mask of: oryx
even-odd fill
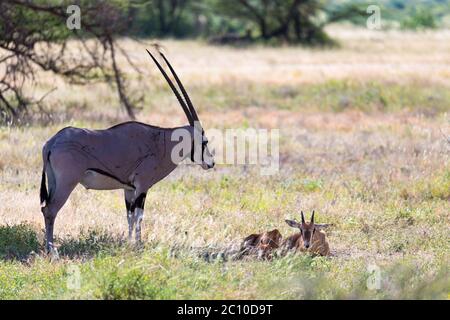
[[[133,121],[122,123],[104,130],[95,130],[67,127],[61,130],[45,143],[42,153],[43,159],[43,167],[40,194],[41,208],[45,220],[46,240],[46,249],[50,252],[53,248],[53,230],[56,216],[77,184],[81,184],[87,189],[103,190],[124,189],[130,240],[134,229],[137,242],[141,240],[141,225],[145,200],[148,189],[172,172],[182,160],[188,157],[204,169],[214,168],[214,159],[207,146],[208,141],[200,124],[198,116],[190,99],[177,75],[164,55],[160,54],[169,68],[185,100],[182,97],[164,70],[152,54],[147,50],[176,96],[188,119],[190,125],[173,128],[163,128]],[[180,144],[183,137],[188,137],[181,148]],[[46,179],[49,187],[47,192]]]

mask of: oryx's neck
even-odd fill
[[[176,165],[183,161],[190,156],[191,149],[194,136],[194,127],[189,125],[178,127],[165,130],[165,146],[166,144],[165,153],[165,159],[172,159],[172,162]],[[180,148],[180,139],[179,141],[180,134],[188,138],[186,147],[189,148],[183,154],[181,158],[176,157],[173,160],[172,153],[174,149],[179,150]]]

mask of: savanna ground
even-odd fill
[[[115,92],[103,85],[76,87],[44,74],[32,91],[38,96],[57,86],[47,98],[47,108],[52,111],[53,119],[44,114],[30,125],[0,128],[0,299],[85,298],[91,299],[250,298],[296,299],[301,298],[447,298],[450,291],[449,269],[450,159],[450,31],[422,33],[375,32],[334,28],[329,32],[342,43],[339,48],[327,49],[253,47],[249,48],[214,47],[191,41],[162,41],[172,62],[188,89],[206,128],[280,128],[280,171],[275,175],[261,176],[258,167],[221,165],[208,173],[197,167],[183,166],[151,189],[147,197],[144,225],[144,247],[138,249],[126,244],[127,225],[122,191],[87,191],[78,186],[56,220],[56,236],[60,259],[52,260],[43,253],[43,220],[39,205],[38,192],[42,165],[41,150],[43,143],[61,128],[68,125],[96,128],[105,128],[126,119],[117,102]],[[285,236],[293,232],[284,222],[285,218],[299,218],[300,209],[308,213],[315,209],[318,221],[334,224],[328,232],[332,257],[289,256],[268,261],[249,260],[225,261],[220,254],[214,259],[205,259],[206,253],[218,253],[239,242],[248,234],[276,228]],[[186,124],[184,114],[143,48],[147,46],[123,39],[122,44],[143,71],[142,75],[127,69],[131,90],[144,95],[145,108],[139,112],[138,120],[162,126]],[[380,268],[379,289],[368,288],[367,282],[374,265]]]

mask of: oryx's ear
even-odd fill
[[[300,224],[294,220],[290,220],[286,219],[285,222],[291,227],[295,228],[299,228],[300,226]]]
[[[320,230],[323,229],[327,228],[332,225],[330,224],[314,224],[314,226],[315,228]]]
[[[314,224],[314,216],[315,212],[313,209],[311,218],[310,223],[313,224]]]
[[[305,222],[304,214],[302,210],[301,213],[301,219],[303,225]]]

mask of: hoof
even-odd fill
[[[59,254],[57,248],[51,247],[53,248],[47,249],[47,253],[50,258],[51,262],[59,260]]]

